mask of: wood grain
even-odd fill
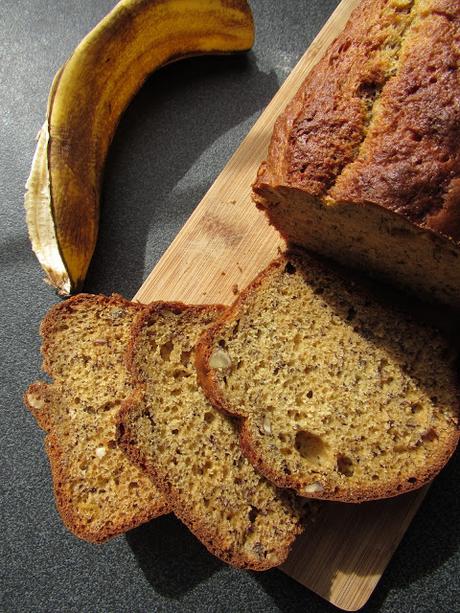
[[[274,122],[279,114],[298,89],[309,70],[314,66],[343,27],[360,0],[343,0],[256,123],[135,296],[137,300],[144,302],[155,300],[180,300],[191,303],[232,303],[236,291],[249,283],[255,275],[269,263],[283,243],[251,201],[250,192],[260,161],[265,157]],[[342,609],[357,610],[366,603],[422,500],[426,489],[390,500],[359,505],[325,504],[314,527],[299,539],[282,570],[304,585]]]
[[[336,503],[324,503],[319,511],[317,520],[311,530],[305,532],[297,541],[286,563],[282,566],[282,570],[290,576],[340,608],[349,611],[354,611],[360,608],[367,602],[416,512],[426,493],[427,487],[422,489],[396,498],[356,505]]]
[[[235,285],[242,289],[273,258],[282,242],[253,204],[250,197],[251,185],[255,178],[259,163],[265,158],[274,122],[301,84],[306,75],[317,62],[344,26],[352,10],[358,5],[360,0],[343,0],[308,49],[248,134],[140,289],[135,298],[140,300],[173,299],[189,302],[231,302],[234,298],[233,289]]]

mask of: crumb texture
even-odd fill
[[[291,496],[280,491],[257,472],[241,452],[237,427],[233,419],[214,409],[198,386],[195,367],[195,344],[203,330],[223,313],[221,307],[187,307],[181,304],[157,303],[139,317],[131,349],[132,368],[141,385],[122,411],[120,418],[121,441],[130,455],[149,471],[170,502],[173,510],[212,553],[232,565],[260,570],[276,566],[284,560],[295,537],[300,531],[301,508],[296,506]]]
[[[274,261],[241,296],[227,316],[203,337],[198,348],[200,377],[209,396],[216,405],[244,418],[242,441],[245,452],[264,474],[280,486],[291,487],[304,496],[352,502],[391,496],[420,486],[434,476],[448,460],[458,442],[458,415],[457,352],[434,330],[416,323],[388,305],[381,304],[369,290],[310,256],[290,254]]]
[[[31,385],[25,395],[25,400],[41,427],[47,431],[46,446],[51,466],[58,508],[67,527],[83,539],[96,542],[103,541],[167,511],[165,500],[146,475],[130,461],[116,443],[116,419],[121,403],[129,394],[132,388],[124,359],[133,319],[142,307],[116,296],[109,298],[103,296],[79,295],[54,307],[42,323],[44,370],[54,379],[51,384],[40,382]]]

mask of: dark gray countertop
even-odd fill
[[[66,531],[55,512],[47,460],[43,451],[43,436],[20,399],[27,384],[40,376],[38,321],[57,298],[42,281],[42,274],[29,245],[24,219],[23,192],[34,149],[34,138],[44,118],[48,90],[55,71],[83,36],[115,3],[110,0],[1,0],[0,85],[1,112],[0,179],[2,197],[1,262],[2,315],[0,322],[2,360],[1,457],[1,610],[6,612],[47,611],[111,611],[312,612],[336,610],[277,570],[259,574],[234,570],[212,558],[188,531],[172,516],[164,517],[101,546],[83,543]],[[257,27],[257,43],[249,56],[193,59],[170,66],[151,78],[130,106],[121,123],[110,153],[106,171],[100,237],[86,287],[88,291],[109,293],[115,290],[131,297],[159,258],[338,2],[334,0],[251,0]],[[459,537],[458,454],[434,484],[365,611],[453,613],[459,605]]]

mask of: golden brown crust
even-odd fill
[[[264,476],[279,487],[293,489],[300,495],[305,497],[350,503],[355,503],[391,497],[420,488],[436,476],[442,469],[455,451],[460,438],[460,431],[457,424],[452,430],[443,448],[438,450],[438,455],[430,459],[430,463],[417,471],[409,481],[394,480],[370,487],[350,487],[348,491],[344,488],[338,493],[326,488],[319,494],[304,489],[306,484],[301,480],[296,480],[294,476],[283,474],[275,470],[269,459],[260,449],[253,437],[253,430],[250,425],[250,416],[243,406],[233,406],[223,393],[216,371],[210,367],[209,362],[215,342],[221,331],[243,308],[253,294],[257,293],[274,271],[286,266],[290,257],[301,257],[302,252],[291,250],[272,261],[267,268],[260,273],[247,288],[243,290],[233,304],[218,321],[206,330],[198,341],[196,349],[196,365],[198,380],[208,399],[216,408],[241,419],[240,434],[240,444],[245,455]],[[353,291],[360,292],[359,287],[355,287]]]
[[[458,146],[460,135],[460,90],[457,73],[460,54],[454,43],[460,29],[460,5],[439,0],[427,1],[423,17],[419,15],[413,24],[402,54],[399,71],[386,85],[380,98],[378,116],[370,128],[359,156],[340,178],[331,193],[332,199],[345,202],[372,202],[399,214],[418,226],[432,230],[447,237],[460,241],[460,157]]]
[[[40,334],[43,340],[41,348],[41,352],[43,357],[43,363],[42,367],[43,371],[51,377],[53,376],[52,365],[49,360],[49,349],[50,343],[49,339],[59,324],[59,319],[71,313],[74,307],[89,302],[92,304],[126,308],[138,311],[143,309],[144,305],[134,302],[129,301],[122,296],[115,293],[110,296],[99,295],[83,293],[79,293],[54,305],[45,316],[40,325]]]
[[[460,135],[460,89],[457,74],[460,52],[457,44],[460,25],[460,6],[447,0],[426,0],[395,3],[385,0],[363,0],[354,12],[344,30],[319,63],[310,73],[294,98],[275,124],[267,161],[261,165],[254,187],[254,200],[265,209],[277,202],[276,190],[281,186],[299,189],[321,200],[376,206],[393,212],[420,227],[460,243],[460,153],[457,145]]]
[[[298,186],[316,196],[323,194],[332,185],[344,166],[353,160],[356,151],[363,139],[367,121],[367,110],[364,100],[368,95],[368,89],[360,87],[362,81],[375,82],[375,88],[385,78],[378,62],[378,54],[391,29],[391,22],[380,24],[379,16],[387,0],[364,0],[355,10],[344,31],[333,43],[322,60],[314,67],[289,105],[276,122],[270,146],[267,168],[270,176],[270,182],[277,181]]]
[[[25,405],[35,417],[40,427],[46,432],[45,449],[49,460],[57,509],[66,527],[78,537],[92,543],[101,543],[117,535],[121,534],[163,514],[170,512],[169,506],[164,498],[159,495],[150,507],[141,508],[126,519],[117,520],[110,517],[102,529],[93,529],[82,521],[75,509],[75,502],[67,487],[70,476],[66,453],[55,430],[50,412],[53,395],[59,398],[59,386],[56,382],[49,384],[38,380],[29,386],[23,397]],[[50,350],[52,336],[60,321],[70,313],[75,306],[98,305],[127,308],[140,312],[144,307],[140,304],[131,302],[116,294],[109,297],[101,295],[79,294],[53,306],[42,321],[40,331],[43,341],[41,350],[43,357],[43,369],[50,377],[54,376],[52,355]]]
[[[206,529],[201,517],[185,509],[183,502],[183,496],[175,489],[167,475],[154,463],[149,460],[136,443],[136,434],[130,430],[130,416],[134,414],[142,404],[142,400],[145,392],[145,382],[135,362],[135,357],[140,339],[140,333],[144,326],[156,315],[168,310],[183,314],[192,321],[200,313],[207,312],[215,319],[219,314],[223,316],[227,307],[220,305],[186,305],[180,302],[157,302],[151,304],[141,313],[137,317],[133,327],[127,360],[132,375],[137,384],[134,394],[124,402],[118,416],[117,427],[117,439],[119,444],[129,456],[131,460],[149,474],[153,481],[162,492],[170,504],[174,513],[190,529],[212,554],[229,564],[241,568],[245,568],[260,571],[273,567],[273,562],[265,561],[257,561],[234,549],[230,549],[223,537],[219,541],[219,533],[212,533]],[[292,531],[291,538],[283,544],[277,543],[278,564],[282,563],[287,557],[295,537],[303,531],[300,520],[296,528]],[[288,492],[285,497],[290,497]]]

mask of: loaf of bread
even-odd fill
[[[50,462],[58,510],[67,528],[82,539],[93,542],[103,541],[169,511],[166,501],[148,477],[130,461],[116,443],[116,419],[122,402],[132,390],[124,359],[133,320],[142,307],[117,296],[107,297],[81,294],[53,307],[41,324],[43,363],[44,370],[52,379],[53,383],[38,382],[31,385],[25,395],[25,401],[40,425],[47,433],[45,443]]]
[[[435,476],[447,462],[458,442],[459,389],[457,379],[457,352],[435,329],[414,322],[408,315],[382,303],[368,287],[310,256],[291,253],[276,260],[244,291],[224,317],[207,330],[197,345],[197,367],[201,384],[213,405],[243,419],[241,441],[244,453],[265,476],[279,486],[293,488],[302,496],[349,502],[358,502],[392,496],[420,487]]]
[[[130,457],[151,475],[177,515],[214,555],[235,566],[259,570],[279,565],[286,557],[295,537],[299,533],[302,510],[289,494],[279,490],[258,473],[241,452],[236,424],[209,404],[197,383],[194,350],[195,344],[202,331],[222,314],[222,306],[187,306],[177,303],[157,303],[152,305],[137,318],[130,348],[129,361],[133,376],[140,383],[132,398],[126,402],[120,414],[119,441]]]
[[[460,2],[447,0],[362,0],[343,31],[307,78],[275,125],[267,160],[261,166],[253,188],[255,201],[286,240],[355,267],[363,268],[426,297],[460,308],[460,95],[459,62]]]

